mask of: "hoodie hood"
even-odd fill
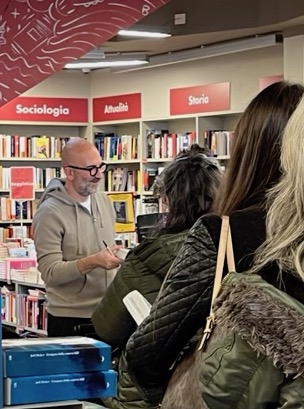
[[[232,273],[228,283],[224,284],[221,292],[214,305],[214,310],[216,321],[219,326],[223,325],[239,334],[256,352],[272,359],[275,365],[287,375],[304,377],[304,360],[303,347],[304,325],[304,305],[284,292],[269,284],[258,275],[254,274],[243,275]]]
[[[81,229],[79,214],[79,203],[68,195],[65,188],[65,179],[55,178],[50,181],[50,182],[46,188],[39,202],[39,206],[50,198],[54,198],[63,203],[67,205],[73,206],[75,215],[77,230],[80,233]],[[76,238],[77,240],[77,248],[78,248],[77,252],[78,256],[83,254],[83,245],[80,234],[77,234]]]
[[[45,201],[49,198],[51,197],[55,198],[64,203],[68,205],[75,206],[76,201],[67,194],[65,187],[66,182],[65,179],[56,178],[52,179],[45,189],[41,197],[39,202],[39,206]]]

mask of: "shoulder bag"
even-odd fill
[[[225,256],[227,256],[228,271],[235,271],[235,266],[230,228],[229,223],[229,217],[223,215],[222,221],[219,246],[217,258],[215,277],[212,295],[210,313],[207,319],[205,328],[201,337],[202,332],[201,329],[195,338],[203,339],[198,348],[198,342],[195,343],[195,348],[186,348],[181,352],[179,357],[171,368],[172,374],[169,381],[161,403],[158,408],[165,409],[208,409],[201,396],[199,385],[199,371],[201,363],[202,353],[202,349],[205,347],[214,326],[214,315],[212,309],[212,304],[219,292],[221,285],[225,260]]]

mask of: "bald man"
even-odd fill
[[[48,336],[66,336],[75,335],[74,326],[89,323],[93,311],[105,292],[110,274],[113,279],[113,270],[123,261],[114,255],[118,247],[114,243],[114,232],[115,214],[112,204],[105,193],[98,191],[98,185],[104,175],[106,168],[95,146],[81,138],[74,138],[64,146],[62,154],[62,166],[66,175],[66,179],[52,179],[42,196],[33,221],[34,239],[37,253],[38,267],[46,287],[47,299],[48,322],[47,327]]]

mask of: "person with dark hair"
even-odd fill
[[[304,135],[303,127],[304,101],[303,97],[287,124],[282,138],[281,163],[282,176],[279,181],[267,194],[266,240],[256,252],[253,267],[245,274],[230,274],[222,288],[213,308],[217,325],[207,346],[205,357],[199,369],[200,390],[203,400],[209,409],[223,409],[304,408],[304,366],[303,347],[304,311],[303,224],[304,218],[303,173],[304,151],[303,147]],[[214,349],[219,352],[213,354]]]
[[[170,375],[170,369],[183,349],[200,328],[204,327],[210,308],[221,225],[221,215],[229,216],[237,272],[241,273],[249,269],[252,265],[255,250],[265,241],[265,212],[266,192],[280,179],[280,156],[282,135],[288,120],[297,106],[304,92],[303,86],[282,81],[273,84],[260,92],[250,103],[240,118],[235,130],[234,141],[230,161],[212,208],[214,214],[201,217],[190,231],[170,270],[157,301],[153,304],[150,314],[130,337],[126,347],[126,356],[129,372],[145,400],[159,405]],[[184,408],[182,401],[179,408]]]
[[[111,345],[112,349],[123,350],[129,338],[136,328],[136,323],[125,307],[122,299],[133,290],[138,290],[152,305],[170,267],[185,239],[189,230],[199,217],[209,212],[222,176],[217,164],[213,161],[201,154],[195,154],[190,150],[184,152],[182,157],[177,158],[165,167],[158,180],[158,187],[159,195],[165,198],[168,206],[168,212],[152,237],[146,238],[134,249],[130,251],[92,316],[92,322],[95,330],[101,340]],[[117,398],[103,399],[103,404],[110,408],[132,408],[136,407],[147,408],[153,407],[143,401],[129,378],[125,366],[124,354],[119,354],[119,384]]]

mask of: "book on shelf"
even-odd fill
[[[155,197],[143,197],[142,200],[142,210],[141,214],[159,213],[159,199]]]
[[[114,160],[132,160],[137,158],[137,144],[138,138],[134,136],[130,135],[124,135],[118,136],[113,133],[95,132],[95,145],[99,151],[100,155],[105,161]]]
[[[33,156],[40,159],[47,159],[50,157],[50,153],[49,138],[46,136],[36,136],[33,138],[34,142],[34,154]]]
[[[26,297],[25,304],[25,315],[24,319],[25,323],[25,327],[36,330],[47,330],[46,323],[46,296],[42,294],[38,296],[28,294]]]
[[[106,173],[104,180],[105,181],[104,186],[104,190],[110,192],[114,191],[121,192],[126,191],[130,192],[134,192],[138,190],[139,170],[137,169],[130,169],[127,167],[117,167],[113,168],[109,168]]]
[[[128,175],[128,169],[124,167],[117,167],[113,169],[112,178],[112,190],[115,191],[124,191],[126,190]]]
[[[16,296],[15,287],[8,284],[2,287],[1,288],[1,319],[7,322],[16,323]]]
[[[181,134],[173,133],[169,133],[168,130],[148,130],[146,138],[146,157],[153,159],[173,159],[180,151],[185,149],[189,149],[191,145],[195,143],[196,139],[196,133],[192,131]]]
[[[149,158],[166,158],[167,156],[167,147],[165,143],[163,142],[168,136],[168,130],[153,129],[149,129],[148,131],[147,129],[146,140],[146,157]]]
[[[67,142],[69,140],[74,137],[64,137],[66,138],[42,135],[27,135],[29,136],[18,135],[0,134],[0,157],[5,158],[26,158],[49,159],[60,159],[63,148]]]
[[[143,187],[145,191],[152,191],[153,189],[154,182],[156,177],[159,173],[158,168],[152,167],[154,168],[147,168],[144,170],[143,179]]]
[[[203,132],[203,138],[204,142],[203,144],[206,149],[211,156],[229,156],[231,151],[232,144],[233,142],[234,132],[230,131],[218,130],[209,130]]]

